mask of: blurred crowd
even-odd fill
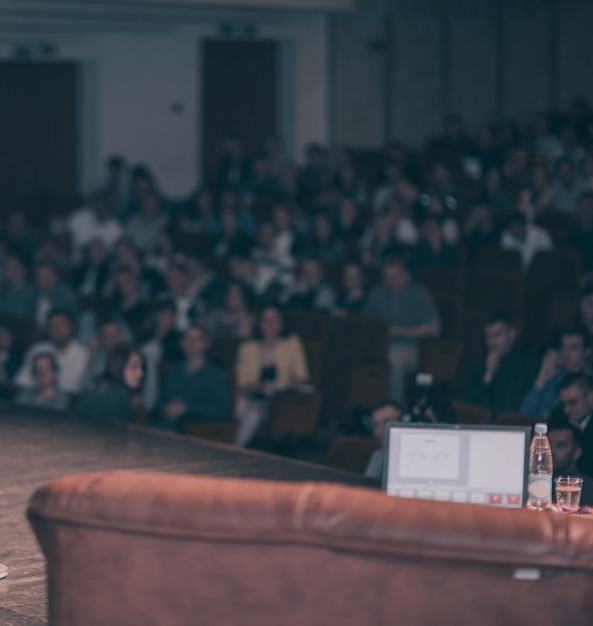
[[[431,369],[422,348],[436,341],[458,342],[463,356],[445,383],[433,372],[435,390],[431,406],[421,410],[422,419],[453,421],[461,403],[487,408],[492,420],[507,410],[566,420],[585,436],[586,463],[593,469],[593,383],[590,376],[593,312],[593,115],[584,99],[575,99],[568,111],[536,114],[525,128],[510,120],[485,125],[472,135],[458,116],[447,115],[441,132],[416,151],[395,140],[379,150],[309,145],[300,164],[285,158],[280,140],[270,137],[256,154],[248,154],[237,137],[226,138],[215,174],[188,199],[164,197],[150,168],[114,156],[107,161],[103,186],[71,212],[62,207],[36,215],[16,207],[5,207],[0,238],[0,376],[3,398],[19,403],[92,416],[149,422],[174,431],[185,421],[236,421],[235,443],[249,446],[269,417],[271,400],[279,392],[332,394],[328,375],[316,375],[304,335],[291,331],[288,313],[312,311],[327,316],[329,327],[345,319],[380,319],[386,326],[383,360],[390,371],[384,385],[349,422],[382,400],[381,408],[414,416],[414,374]],[[231,362],[216,358],[216,346],[229,339],[236,343]],[[468,317],[477,321],[478,334],[470,335]],[[453,320],[445,305],[452,302]],[[365,362],[363,345],[358,361]]]

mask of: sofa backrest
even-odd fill
[[[393,625],[404,626],[576,625],[593,623],[593,520],[578,516],[394,498],[376,491],[324,483],[287,483],[142,472],[119,471],[63,477],[41,487],[32,498],[27,513],[48,561],[50,626],[149,625],[299,626],[312,625],[370,626]]]

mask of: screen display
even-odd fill
[[[418,425],[392,425],[387,432],[387,455],[384,480],[384,485],[388,494],[403,497],[482,504],[503,507],[521,507],[525,499],[527,454],[531,431],[526,428],[475,427],[437,427]]]

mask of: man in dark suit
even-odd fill
[[[505,411],[517,411],[525,395],[533,386],[538,370],[537,359],[516,344],[516,330],[509,315],[502,311],[489,317],[484,324],[484,331],[487,354],[485,362],[476,369],[462,395],[462,401],[490,408],[493,422],[499,414]]]
[[[560,476],[577,476],[583,478],[583,482],[580,505],[593,506],[593,478],[585,474],[580,470],[578,465],[583,453],[583,436],[580,430],[572,424],[561,408],[557,407],[550,416],[548,424],[548,436],[553,458],[553,478]]]
[[[593,380],[588,375],[581,373],[568,375],[560,386],[559,393],[564,412],[571,422],[582,434],[583,453],[578,462],[578,466],[581,471],[589,475],[593,474]]]

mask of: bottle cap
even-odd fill
[[[537,423],[534,428],[535,434],[547,434],[548,428],[547,424],[543,423]]]

